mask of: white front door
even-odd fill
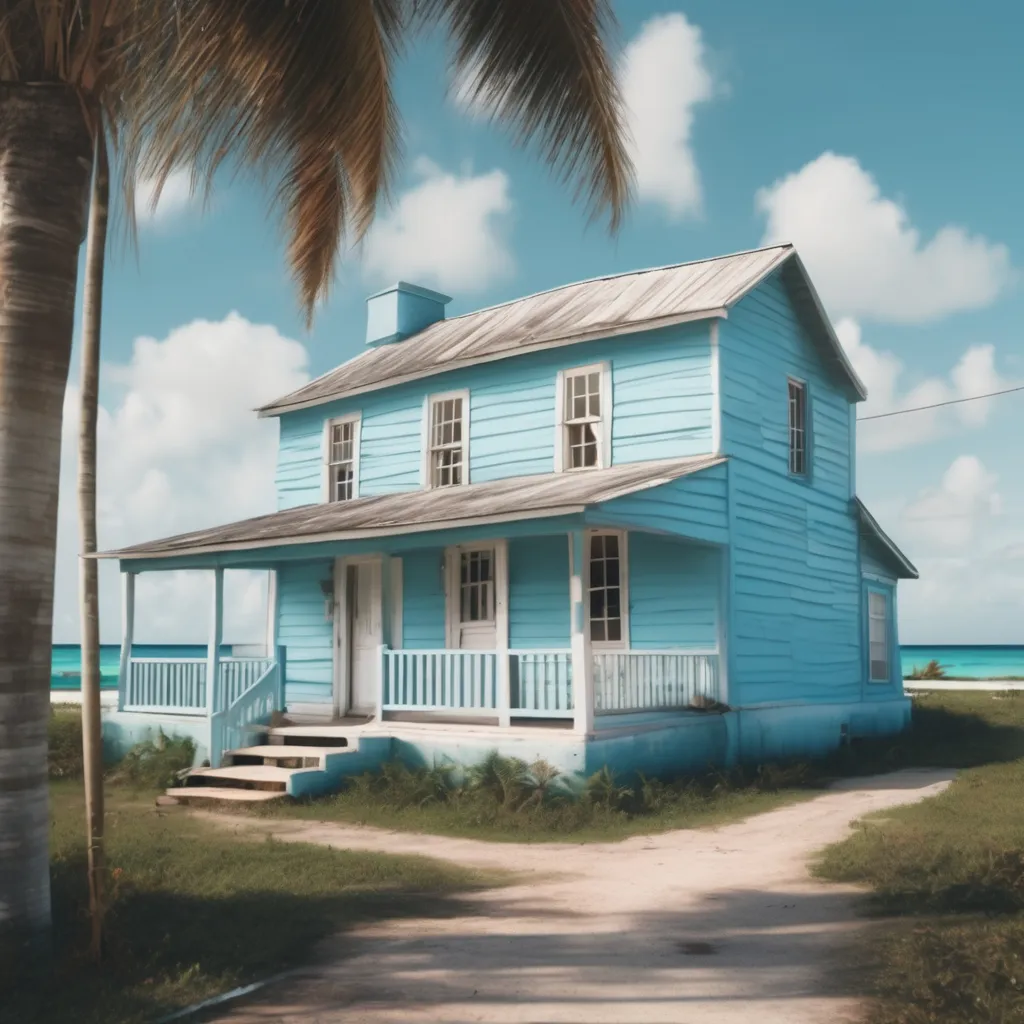
[[[378,559],[348,563],[346,571],[347,599],[349,708],[356,713],[372,713],[376,707],[380,673],[379,659],[382,640],[381,589],[381,563]]]
[[[494,545],[477,547],[468,547],[451,550],[449,554],[449,607],[450,641],[457,649],[494,650],[497,646],[497,554]]]

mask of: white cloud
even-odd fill
[[[1012,386],[1013,382],[1001,376],[995,367],[995,351],[993,345],[976,345],[968,348],[950,372],[948,379],[933,377],[923,379],[906,391],[900,390],[905,366],[893,353],[877,350],[863,341],[860,325],[852,319],[844,318],[835,324],[836,334],[868,392],[868,400],[858,407],[858,417],[867,417],[988,394]],[[948,433],[957,426],[976,428],[986,423],[993,407],[993,400],[980,400],[861,423],[858,429],[858,447],[861,452],[891,451],[927,442]]]
[[[364,243],[363,268],[368,278],[388,282],[400,279],[455,292],[469,292],[482,289],[513,272],[515,263],[505,237],[513,205],[509,193],[509,178],[500,168],[478,175],[449,173],[422,157],[414,163],[414,172],[423,180],[400,195],[392,209],[378,217]]]
[[[136,219],[140,225],[163,225],[178,217],[194,206],[197,200],[192,191],[191,172],[187,169],[179,169],[169,175],[160,194],[159,202],[154,209],[155,180],[151,178],[141,178],[136,182],[135,205]]]
[[[104,381],[118,385],[118,399],[100,408],[98,427],[98,511],[100,548],[107,549],[261,514],[277,507],[274,483],[278,429],[274,420],[257,420],[253,408],[308,381],[306,349],[269,326],[254,325],[235,313],[218,322],[198,320],[172,331],[166,339],[137,338],[129,364],[104,366]],[[137,638],[139,642],[207,642],[210,579],[203,573],[148,573],[140,576],[137,588]],[[78,637],[77,568],[78,541],[75,492],[79,390],[72,385],[65,399],[54,634],[59,642]],[[262,639],[263,574],[227,573],[224,634],[229,641],[242,642]],[[120,626],[117,566],[101,563],[101,611],[104,642],[117,642]]]
[[[715,96],[716,84],[707,64],[707,54],[700,29],[679,12],[656,16],[644,23],[625,49],[617,70],[625,110],[629,147],[636,174],[636,191],[638,199],[662,205],[673,220],[700,213],[702,190],[691,139],[695,107]],[[478,66],[472,65],[453,81],[449,92],[456,107],[475,120],[501,116],[503,98],[496,93],[479,91]]]
[[[926,542],[947,549],[964,548],[975,540],[980,527],[993,516],[999,515],[1002,509],[1002,499],[996,488],[999,478],[988,470],[976,456],[964,455],[955,459],[945,472],[938,487],[923,490],[905,509],[903,517],[908,529],[914,533],[918,543]]]
[[[987,306],[1010,282],[1012,274],[1008,249],[951,224],[942,227],[926,242],[900,203],[881,194],[878,184],[854,158],[826,152],[797,171],[756,193],[756,208],[767,218],[763,244],[790,241],[797,246],[827,307],[835,315],[861,317],[897,323],[920,323],[934,320],[953,312]]]
[[[701,183],[692,148],[691,135],[695,106],[712,98],[715,86],[707,64],[701,30],[679,12],[650,18],[626,47],[620,67],[620,82],[631,140],[631,155],[635,166],[637,195],[640,199],[660,203],[674,220],[699,212],[701,205]]]

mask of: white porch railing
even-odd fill
[[[216,711],[210,718],[210,731],[209,754],[211,767],[219,767],[225,751],[251,745],[254,726],[267,723],[274,711],[283,709],[283,661],[258,660],[265,666],[263,673],[250,685],[235,696],[223,710]]]
[[[381,708],[390,711],[436,711],[457,712],[492,711],[498,708],[497,669],[497,655],[494,651],[385,649],[383,653]]]
[[[124,698],[122,709],[127,711],[150,712],[202,716],[208,713],[207,687],[208,659],[165,659],[132,657],[129,662]],[[213,706],[215,711],[225,709],[263,677],[275,661],[269,658],[248,658],[226,657],[220,659],[218,665],[218,682]]]
[[[684,709],[693,706],[701,700],[720,700],[718,657],[715,651],[631,651],[592,652],[594,707],[595,715],[650,710]]]
[[[207,715],[207,659],[130,658],[121,709],[126,711],[170,713],[174,714],[203,716]]]
[[[570,650],[510,650],[510,714],[516,717],[572,718],[574,713],[572,682],[572,659]]]

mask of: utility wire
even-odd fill
[[[950,400],[922,406],[866,416],[857,418],[857,422],[861,422],[932,409],[1003,395],[1016,392],[1024,391],[1024,385],[989,393]]]

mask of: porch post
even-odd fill
[[[588,629],[585,602],[588,578],[586,542],[584,530],[573,530],[569,537],[571,542],[570,583],[572,684],[574,709],[574,730],[582,735],[592,732],[594,723],[591,646]]]
[[[218,682],[221,644],[223,631],[223,568],[218,567],[214,570],[213,583],[210,632],[208,646],[206,698],[207,702],[207,717],[211,718],[216,711],[223,710],[218,702],[219,691]]]
[[[268,575],[266,643],[266,658],[273,659],[277,658],[279,632],[278,619],[279,615],[278,594],[278,570],[269,570]]]
[[[127,700],[134,627],[135,599],[135,574],[131,572],[122,572],[122,635],[118,687],[118,711],[123,710]]]

